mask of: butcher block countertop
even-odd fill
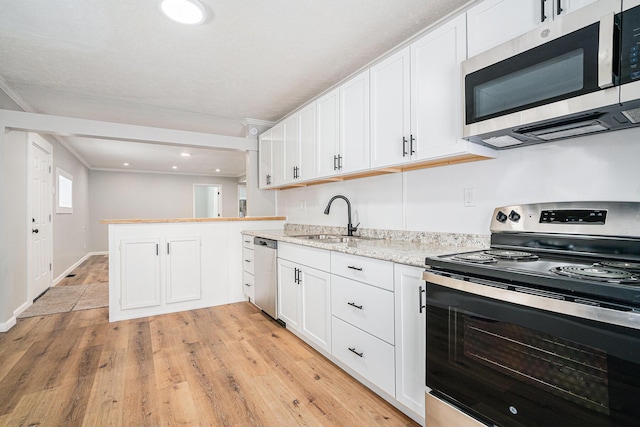
[[[151,224],[164,223],[195,223],[218,222],[243,221],[277,221],[286,220],[286,217],[282,216],[271,216],[269,217],[229,217],[207,218],[166,218],[144,219],[107,219],[99,221],[102,224],[143,224],[147,223]]]

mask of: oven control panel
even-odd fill
[[[572,223],[583,224],[605,224],[607,214],[607,210],[592,210],[572,209],[570,210],[545,210],[541,211],[539,222],[542,223],[551,223],[568,224]]]

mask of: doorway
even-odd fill
[[[37,134],[29,133],[29,166],[28,170],[29,176],[28,184],[30,189],[30,194],[28,199],[30,216],[27,220],[28,232],[31,236],[29,240],[29,261],[28,299],[33,301],[51,287],[52,282],[52,167],[53,146]]]
[[[221,189],[220,185],[212,184],[194,184],[194,218],[213,218],[221,216]]]

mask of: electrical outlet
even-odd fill
[[[467,207],[474,207],[475,205],[475,199],[474,188],[465,188],[464,191],[464,206]]]
[[[299,206],[299,210],[302,211],[306,211],[306,200],[300,200]]]

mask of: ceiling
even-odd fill
[[[201,0],[209,16],[203,25],[196,26],[182,25],[169,20],[159,11],[158,0],[32,0],[28,1],[0,0],[0,77],[7,88],[34,112],[46,114],[243,137],[245,133],[243,119],[276,121],[468,1],[461,0]],[[245,153],[231,150],[195,149],[189,159],[178,156],[185,148],[132,142],[61,137],[91,169],[128,169],[122,165],[128,161],[130,170],[158,171],[233,176],[244,175]]]

